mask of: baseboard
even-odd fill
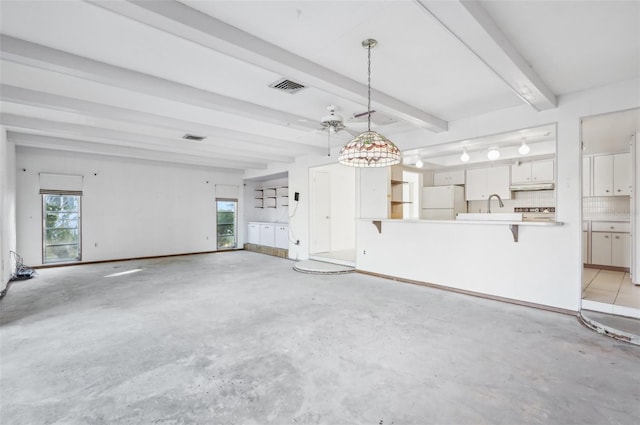
[[[239,248],[237,249],[210,251],[192,252],[152,256],[136,257],[113,259],[91,261],[69,262],[31,266],[33,269],[41,269],[70,266],[81,265],[86,265],[108,263],[125,261],[157,259],[162,258],[182,256],[220,253],[232,251],[240,251],[244,248]]]
[[[416,285],[434,288],[466,295],[512,304],[563,314],[577,317],[580,311],[576,311],[524,301],[482,293],[426,282],[375,273],[356,269],[356,272],[364,274]]]
[[[583,264],[584,268],[597,269],[625,272],[629,273],[630,272],[630,268],[626,267],[612,266],[601,265],[587,264]]]

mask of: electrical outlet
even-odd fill
[[[299,192],[295,192],[294,195],[294,201],[299,201],[299,194],[300,196]]]

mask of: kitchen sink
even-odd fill
[[[457,220],[472,221],[523,221],[523,213],[458,213],[456,217]]]

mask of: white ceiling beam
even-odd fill
[[[4,84],[0,84],[0,90],[2,101],[72,113],[79,115],[126,122],[134,124],[179,131],[186,133],[207,135],[216,140],[224,140],[230,147],[253,149],[268,152],[278,152],[283,151],[289,154],[322,153],[327,149],[312,142],[304,142],[271,138],[250,133],[227,129],[179,119],[123,108],[47,93]]]
[[[194,154],[227,159],[234,161],[259,162],[264,163],[269,161],[290,163],[294,162],[294,157],[254,151],[256,149],[240,151],[226,147],[213,146],[204,142],[181,140],[165,139],[154,136],[128,133],[120,131],[75,124],[54,121],[3,113],[0,117],[0,124],[10,127],[36,131],[52,135],[65,136],[72,139],[77,138],[88,141],[95,141],[120,146],[132,146],[145,149],[177,153],[181,153],[187,149]]]
[[[212,158],[208,158],[186,154],[179,154],[124,147],[42,135],[22,133],[12,128],[8,128],[7,139],[18,146],[42,149],[77,153],[92,154],[122,158],[131,158],[144,160],[183,164],[214,168],[220,171],[235,173],[243,173],[245,169],[250,168],[267,169],[265,165],[257,163],[228,161]]]
[[[557,108],[557,100],[554,94],[520,54],[478,1],[456,0],[440,1],[415,0],[418,5],[430,16],[438,22],[456,38],[511,88],[518,97],[539,111]]]
[[[93,4],[199,44],[237,59],[301,81],[308,85],[358,103],[366,103],[367,86],[344,76],[334,71],[299,56],[217,19],[176,1],[112,1],[88,0]],[[375,101],[375,109],[434,132],[448,131],[448,122],[377,90],[371,90]]]
[[[288,125],[295,128],[316,130],[317,123],[311,122],[305,117],[266,107],[161,78],[83,57],[6,35],[0,34],[0,57],[5,60],[77,77],[88,80],[191,105],[213,109],[279,125]]]

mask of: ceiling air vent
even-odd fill
[[[283,78],[269,85],[269,87],[273,88],[292,94],[297,92],[305,88],[305,86],[299,83]]]
[[[186,133],[184,136],[181,137],[186,140],[201,141],[205,139],[207,137],[203,136],[200,136]]]

